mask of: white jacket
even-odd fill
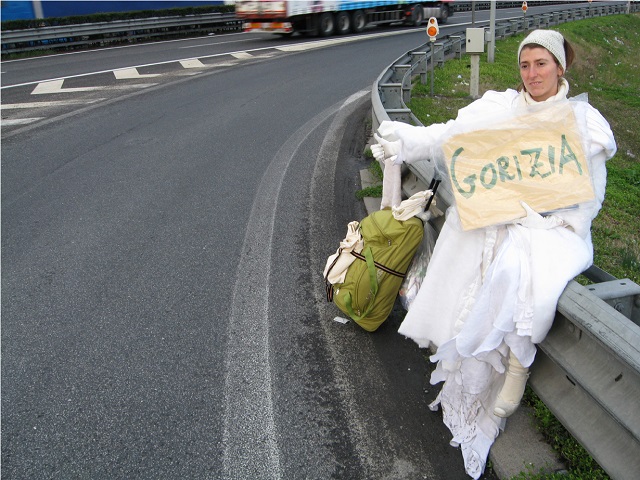
[[[501,265],[493,265],[492,278],[511,279],[510,289],[520,295],[520,301],[509,307],[529,319],[515,318],[516,332],[528,336],[533,344],[542,341],[551,326],[558,298],[569,280],[586,269],[592,263],[593,255],[590,227],[604,200],[606,181],[606,161],[615,154],[616,144],[608,123],[599,112],[585,101],[575,100],[572,104],[585,136],[584,141],[589,160],[596,199],[573,208],[554,212],[571,228],[559,227],[548,230],[513,225],[493,227],[471,231],[462,231],[454,205],[447,214],[447,220],[439,238],[422,287],[399,331],[425,348],[432,341],[437,347],[460,332],[470,309],[476,302],[489,268],[497,257],[503,261]],[[513,90],[502,92],[489,91],[480,99],[460,110],[456,119],[443,124],[417,127],[399,122],[382,122],[378,133],[388,140],[401,140],[400,158],[407,163],[437,158],[443,141],[460,122],[476,122],[480,118],[498,118],[527,104],[526,96]],[[527,348],[518,356],[525,366],[532,362],[535,349]],[[565,100],[568,87],[564,88],[552,101]],[[492,293],[495,289],[485,284],[484,291]],[[494,309],[499,298],[492,294]],[[518,269],[506,264],[518,261]],[[508,309],[503,305],[500,309],[505,313]],[[507,247],[514,251],[507,255]],[[475,339],[474,344],[483,340]]]

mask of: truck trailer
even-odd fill
[[[419,26],[429,17],[436,17],[440,23],[444,23],[453,12],[452,0],[439,1],[425,0],[421,2],[409,1],[346,1],[342,0],[330,1],[293,0],[287,1],[263,0],[240,0],[235,2],[236,16],[243,21],[243,30],[247,32],[261,31],[289,35],[295,32],[326,37],[335,34],[357,33],[362,31],[369,25],[380,25],[400,23],[410,26]]]

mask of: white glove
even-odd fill
[[[377,161],[381,164],[384,165],[385,161],[385,154],[383,146],[379,144],[372,144],[370,148],[374,158]]]
[[[523,201],[520,202],[527,214],[526,217],[523,217],[514,221],[514,223],[530,228],[543,229],[550,229],[561,226],[564,226],[564,221],[559,217],[553,215],[543,216],[536,212]]]
[[[400,140],[392,141],[388,141],[374,133],[374,138],[378,143],[371,146],[372,153],[378,162],[384,163],[387,159],[397,165],[403,163],[401,152],[402,148],[402,144]]]

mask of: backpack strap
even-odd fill
[[[327,273],[324,278],[325,282],[326,297],[328,302],[333,302],[333,288],[332,284],[328,280],[329,274],[333,268],[336,264],[342,252],[342,249],[339,249],[338,254],[328,269],[327,268]]]
[[[345,306],[350,316],[354,321],[358,321],[366,317],[370,312],[374,306],[376,296],[378,292],[378,287],[376,267],[376,262],[374,262],[373,255],[370,247],[367,247],[363,250],[364,254],[364,260],[366,261],[368,269],[370,284],[370,290],[372,294],[369,304],[361,315],[356,314],[352,307],[352,298],[350,292],[345,295]],[[354,255],[359,258],[359,253]]]
[[[379,269],[387,273],[398,277],[403,278],[405,277],[405,273],[402,273],[387,267],[379,263],[374,261],[374,265]],[[352,251],[351,254],[357,258],[361,260],[366,261],[366,259],[364,255]]]

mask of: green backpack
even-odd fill
[[[424,228],[421,220],[413,217],[405,221],[399,221],[394,218],[390,208],[374,212],[363,219],[359,227],[364,243],[364,247],[361,253],[350,252],[357,258],[348,268],[344,283],[331,285],[327,283],[327,299],[335,303],[340,309],[365,330],[373,332],[385,321],[390,314],[408,268],[423,238]]]

